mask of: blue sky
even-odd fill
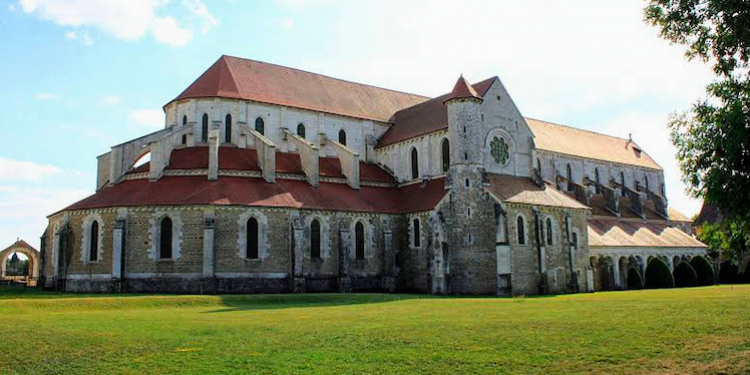
[[[629,0],[601,1],[476,1],[467,6],[455,1],[394,1],[277,0],[273,1],[207,0],[0,0],[0,109],[3,117],[0,134],[5,141],[0,152],[0,249],[20,236],[36,247],[46,224],[45,216],[94,192],[97,157],[111,146],[155,130],[164,123],[160,107],[177,95],[224,53],[313,71],[336,77],[431,96],[449,91],[460,73],[475,82],[498,74],[524,115],[625,137],[629,134],[666,170],[669,204],[691,216],[700,209],[700,202],[685,196],[665,124],[670,113],[686,109],[703,95],[705,85],[713,79],[707,64],[685,61],[682,47],[672,46],[658,38],[657,30],[642,22],[641,2]]]

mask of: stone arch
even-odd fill
[[[627,275],[629,268],[629,260],[627,256],[620,256],[618,260],[618,265],[617,263],[619,274],[619,285],[621,289],[627,289]]]
[[[40,256],[39,251],[29,245],[24,241],[20,240],[15,243],[4,250],[0,251],[0,279],[6,278],[6,264],[11,255],[15,253],[20,253],[26,256],[29,261],[29,277],[34,279],[39,277],[39,268]]]

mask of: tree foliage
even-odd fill
[[[690,260],[690,264],[696,272],[698,278],[698,282],[700,286],[704,286],[713,285],[715,282],[715,274],[714,269],[712,264],[706,257],[700,256],[695,256]]]
[[[739,279],[738,271],[738,267],[730,261],[726,261],[721,263],[719,271],[719,281],[723,284],[729,284],[736,283]]]
[[[648,263],[645,274],[645,287],[648,289],[671,288],[675,288],[675,281],[673,276],[669,269],[668,265],[662,260],[660,258],[654,257]]]
[[[698,231],[698,238],[704,243],[708,245],[711,250],[720,253],[723,259],[736,260],[740,254],[747,251],[750,245],[750,222],[745,220],[739,220],[729,219],[719,223],[715,223],[704,222]]]
[[[691,194],[715,205],[728,214],[727,225],[710,229],[705,240],[708,244],[724,251],[742,252],[749,242],[750,204],[750,74],[750,6],[747,1],[729,0],[650,0],[644,11],[646,21],[660,29],[660,35],[670,42],[686,46],[686,57],[712,63],[717,80],[707,87],[707,98],[696,103],[690,112],[672,115],[670,121],[671,139],[677,150],[677,156],[684,179]]]

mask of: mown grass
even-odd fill
[[[723,286],[704,288],[604,293],[532,298],[444,298],[410,295],[358,295],[176,296],[163,295],[93,296],[0,290],[0,374],[79,374],[96,373],[119,374],[327,373],[334,374],[363,373],[709,373],[750,373],[750,286]]]

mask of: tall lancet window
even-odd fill
[[[207,114],[203,114],[202,120],[202,124],[201,139],[204,143],[208,141],[208,133],[209,129],[208,125],[209,119]]]
[[[319,221],[315,218],[310,225],[311,255],[311,259],[321,259],[321,229]]]
[[[98,221],[94,220],[91,225],[90,231],[89,252],[89,261],[94,262],[98,261],[98,252],[99,230],[99,226]]]
[[[258,221],[254,218],[251,217],[247,223],[247,242],[246,257],[249,259],[259,259],[259,228]]]
[[[338,142],[343,145],[346,146],[347,144],[347,139],[346,132],[342,129],[341,129],[338,134]]]
[[[182,125],[186,125],[187,123],[187,117],[188,116],[184,115],[182,121]]]
[[[364,229],[364,225],[359,221],[355,226],[355,236],[356,258],[357,260],[361,260],[365,259],[365,244]]]
[[[264,135],[265,126],[264,125],[264,120],[260,117],[258,117],[255,122],[255,130],[262,135]]]
[[[519,245],[525,245],[526,243],[525,230],[525,223],[523,217],[519,216],[518,215],[517,222],[517,240]]]
[[[297,127],[297,135],[304,139],[306,138],[306,130],[304,124],[300,123]]]
[[[442,154],[442,170],[443,172],[447,172],[449,168],[450,164],[450,149],[449,140],[445,138],[442,142],[441,148]]]
[[[572,185],[573,180],[572,173],[572,169],[570,164],[567,164],[566,167],[566,176],[568,183],[568,190],[571,191],[573,190],[573,183]]]
[[[625,196],[625,178],[624,171],[621,171],[620,176],[620,183],[622,190],[622,196]]]
[[[225,118],[225,143],[231,143],[232,141],[232,116],[228,113]]]
[[[160,259],[171,259],[173,254],[172,255],[173,233],[173,225],[172,220],[168,217],[164,217],[161,222],[160,227]]]
[[[418,152],[416,148],[412,148],[411,155],[411,171],[412,179],[416,179],[419,178],[419,167]]]

